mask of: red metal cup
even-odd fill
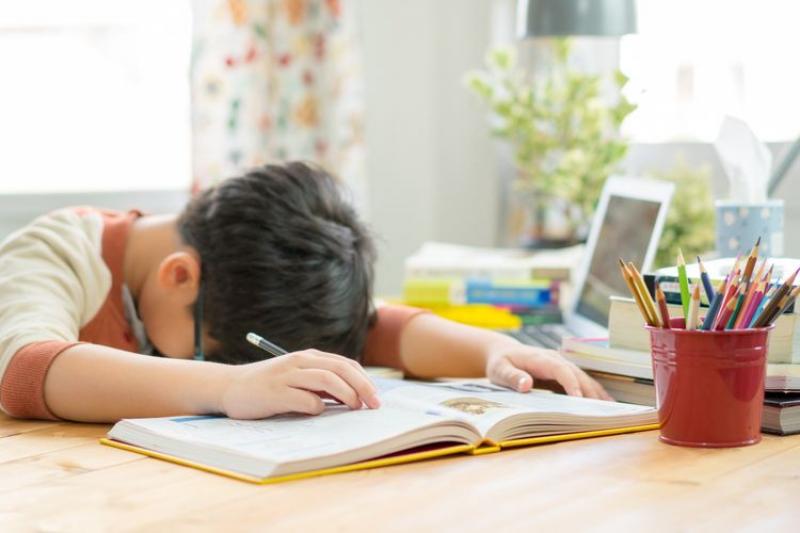
[[[660,439],[669,444],[697,447],[731,447],[755,444],[761,440],[761,421],[768,340],[768,333],[774,326],[766,328],[717,331],[688,331],[683,328],[684,319],[672,319],[673,330],[645,326],[650,332],[653,370],[661,432]]]

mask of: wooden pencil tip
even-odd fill
[[[760,246],[761,240],[761,236],[759,236],[754,246],[756,249]]]
[[[679,247],[678,254],[678,265],[685,265],[685,262],[684,257],[682,253],[682,251]]]

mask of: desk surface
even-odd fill
[[[256,486],[103,446],[96,442],[109,426],[12,420],[0,414],[0,526],[1,530],[70,531],[138,530],[159,531],[207,530],[333,531],[372,530],[418,531],[422,530],[501,531],[588,527],[608,530],[653,525],[718,529],[725,526],[767,526],[771,529],[793,530],[800,522],[800,436],[779,438],[765,435],[761,444],[745,448],[712,450],[674,447],[660,443],[652,432],[560,443],[476,457],[458,457],[266,486]]]

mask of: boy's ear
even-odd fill
[[[187,289],[196,292],[200,281],[200,264],[198,259],[190,253],[182,251],[172,253],[164,258],[161,262],[158,269],[158,281],[161,286],[166,289]]]

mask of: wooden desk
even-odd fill
[[[179,532],[187,530],[332,531],[515,531],[591,529],[626,530],[647,525],[650,529],[685,527],[718,531],[725,527],[794,531],[800,524],[800,436],[779,438],[765,435],[762,444],[745,448],[715,450],[672,447],[658,442],[654,432],[561,443],[478,457],[459,457],[267,486],[256,486],[110,448],[96,443],[108,426],[11,420],[0,414],[0,531],[87,531],[130,530]]]

